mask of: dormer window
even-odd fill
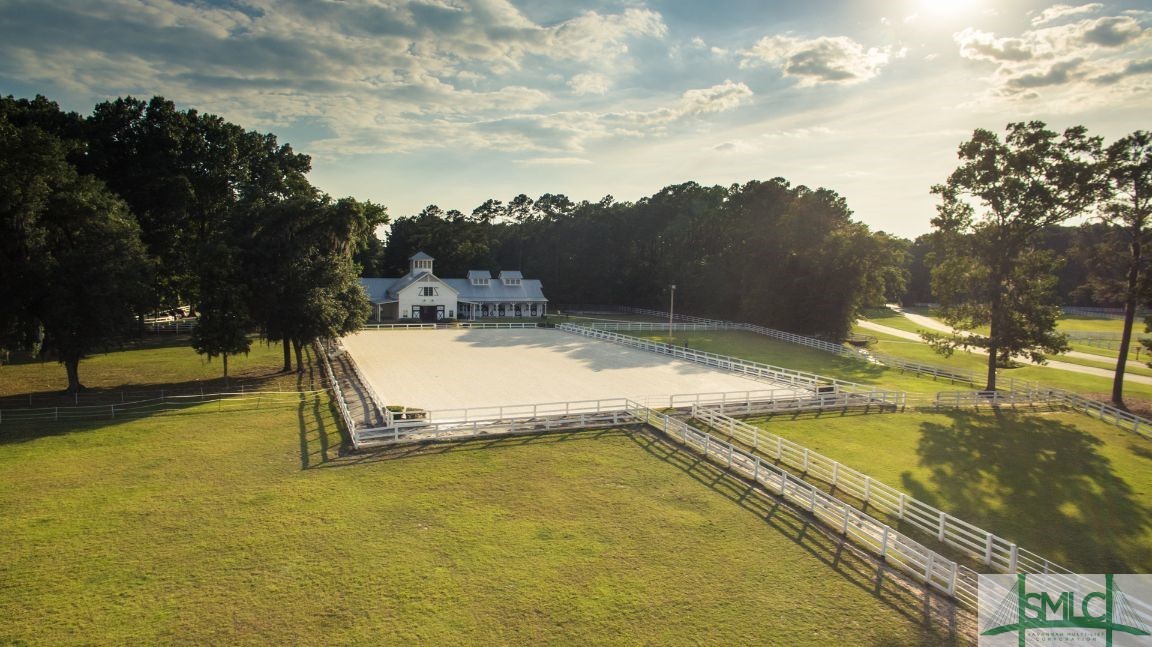
[[[489,278],[473,278],[472,284],[476,286],[489,286]]]
[[[521,279],[517,278],[505,278],[503,281],[506,286],[517,286],[521,285]]]

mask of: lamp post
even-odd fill
[[[673,340],[673,330],[674,308],[674,300],[676,285],[671,283],[670,288],[670,300],[669,323],[669,344],[671,344]]]

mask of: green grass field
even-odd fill
[[[80,381],[92,391],[81,396],[89,398],[124,391],[131,393],[163,389],[174,390],[204,387],[208,392],[225,390],[220,357],[210,361],[191,349],[186,338],[161,338],[134,347],[95,355],[82,361],[79,368]],[[47,406],[68,386],[64,367],[56,361],[25,360],[0,366],[0,398],[32,397],[34,406]],[[229,357],[230,386],[242,384],[264,388],[297,389],[301,381],[296,375],[286,376],[279,372],[283,363],[281,347],[253,340],[250,354]]]
[[[965,390],[963,385],[917,377],[863,361],[835,356],[826,352],[796,344],[776,340],[748,331],[718,330],[708,331],[676,332],[674,340],[677,345],[687,341],[690,348],[698,350],[737,357],[792,369],[813,372],[821,375],[885,389],[927,394],[943,390]],[[667,333],[629,333],[643,338],[661,341],[667,340]]]
[[[924,628],[924,600],[887,577],[877,586],[874,568],[782,508],[774,508],[697,458],[636,432],[608,431],[437,446],[406,455],[337,457],[338,436],[327,400],[315,397],[295,409],[256,413],[196,413],[192,410],[147,419],[0,436],[0,574],[0,644],[587,644],[836,644],[884,645],[949,644],[949,638]]]
[[[1077,315],[1064,315],[1057,321],[1057,328],[1062,332],[1104,332],[1118,334],[1123,332],[1123,319],[1092,317]],[[1134,333],[1142,333],[1143,325],[1139,318],[1134,325]]]
[[[1152,572],[1152,441],[1073,412],[1005,412],[925,412],[862,416],[779,417],[756,423],[765,429],[806,446],[977,525],[1018,542],[1022,546],[1067,567],[1084,572]]]
[[[1039,383],[1046,386],[1063,389],[1106,402],[1110,400],[1112,387],[1112,378],[1075,373],[1043,366],[1020,366],[1015,368],[999,370],[998,375],[1001,380],[1012,378]],[[937,354],[927,345],[863,329],[855,328],[856,332],[872,335],[880,341],[871,348],[876,352],[885,353],[911,361],[945,367],[972,370],[982,374],[986,371],[986,357],[958,350],[949,359]],[[1129,407],[1142,415],[1152,412],[1152,385],[1128,381],[1125,385],[1125,400]],[[956,390],[945,386],[934,390]],[[1079,359],[1076,363],[1093,364]],[[1100,364],[1099,368],[1108,368],[1106,364]],[[1052,357],[1065,362],[1063,357]]]

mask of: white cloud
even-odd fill
[[[609,90],[611,84],[609,80],[605,75],[597,73],[582,73],[574,76],[569,80],[567,85],[571,88],[574,93],[580,95],[592,94],[603,95]]]
[[[1062,20],[1069,17],[1081,16],[1087,14],[1095,13],[1103,9],[1102,3],[1091,3],[1085,5],[1075,6],[1063,4],[1057,4],[1045,9],[1039,14],[1032,19],[1032,25],[1037,26],[1041,26]]]
[[[1152,55],[1152,29],[1145,27],[1140,18],[1130,15],[1083,18],[1084,14],[1101,11],[1102,6],[1095,4],[1076,7],[1061,4],[1050,8],[1033,20],[1033,24],[1045,26],[1024,31],[1018,35],[1005,37],[970,28],[953,35],[963,58],[995,66],[990,77],[990,97],[1027,100],[1049,100],[1049,108],[1068,109],[1105,103],[1112,98],[1128,93],[1147,91],[1146,74],[1140,62]]]
[[[994,62],[1005,61],[1022,61],[1032,59],[1036,54],[1033,50],[1034,44],[1019,38],[996,38],[994,34],[971,28],[967,28],[953,35],[953,39],[960,47],[960,55],[964,58]]]
[[[640,39],[663,39],[668,31],[659,12],[635,7],[614,12],[585,11],[551,24],[536,24],[507,0],[373,0],[317,3],[312,0],[249,0],[224,6],[179,0],[12,0],[0,5],[0,23],[5,25],[5,37],[0,43],[0,75],[101,100],[109,94],[161,95],[255,128],[276,128],[304,119],[313,120],[335,135],[308,147],[310,151],[400,151],[440,145],[455,138],[470,145],[511,148],[522,143],[530,149],[548,145],[538,138],[489,133],[477,127],[502,115],[549,111],[556,83],[548,78],[568,79],[575,93],[602,94],[635,63],[629,46]],[[572,146],[562,132],[556,150]]]
[[[788,35],[762,37],[751,49],[742,52],[741,68],[747,68],[765,64],[778,66],[785,76],[796,78],[802,87],[824,83],[839,84],[854,84],[874,79],[893,57],[891,48],[866,48],[861,44],[845,36],[803,39]]]

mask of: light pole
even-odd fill
[[[670,288],[670,300],[669,323],[669,344],[671,344],[673,340],[673,330],[674,308],[674,300],[676,285],[671,283]]]

